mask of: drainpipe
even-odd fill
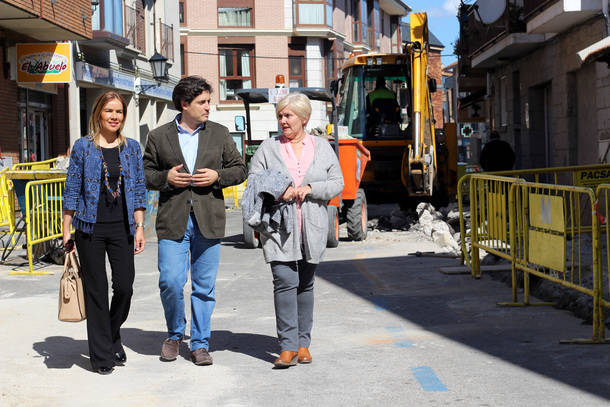
[[[42,20],[43,16],[43,0],[40,0],[40,17]]]
[[[606,35],[610,37],[610,16],[608,13],[608,0],[602,0],[602,12],[604,15],[605,20],[606,18]]]

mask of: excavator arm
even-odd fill
[[[412,133],[413,143],[408,145],[403,154],[401,176],[402,182],[410,196],[432,196],[436,172],[436,157],[434,123],[428,77],[429,36],[426,13],[412,13],[410,17],[410,27],[411,41],[405,49],[411,68],[412,110]]]

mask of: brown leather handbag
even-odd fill
[[[64,270],[60,281],[59,300],[59,305],[58,320],[66,322],[78,322],[83,321],[86,317],[84,298],[84,291],[81,277],[80,266],[75,251],[73,251],[65,255]]]

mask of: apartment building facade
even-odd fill
[[[178,4],[177,0],[98,0],[92,7],[92,40],[74,42],[75,56],[75,85],[70,93],[70,131],[72,143],[80,136],[87,134],[89,118],[94,100],[106,90],[115,90],[122,95],[128,106],[124,134],[138,140],[144,148],[148,132],[159,125],[171,120],[176,114],[171,99],[173,88],[180,78]],[[155,80],[149,59],[157,53],[167,59],[167,68],[162,78]]]
[[[490,130],[498,131],[501,137],[512,144],[516,152],[518,168],[530,168],[593,164],[609,161],[610,141],[610,49],[610,18],[607,14],[608,1],[592,1],[573,2],[566,0],[507,0],[496,14],[491,10],[481,10],[477,13],[473,7],[464,4],[460,10],[461,32],[458,46],[459,60],[460,121],[483,120]]]
[[[201,75],[210,81],[213,87],[212,101],[214,105],[209,118],[225,125],[234,132],[234,116],[244,114],[243,104],[235,94],[235,89],[275,87],[276,74],[283,75],[288,87],[317,87],[328,88],[330,81],[340,75],[341,64],[351,53],[380,52],[402,52],[399,20],[411,10],[402,1],[390,0],[180,0],[180,50],[184,75]],[[262,140],[278,132],[273,106],[268,105],[255,108],[252,113],[253,140]],[[308,128],[320,127],[329,122],[325,105],[318,103],[314,107]]]
[[[33,44],[61,41],[87,40],[92,38],[91,21],[91,0],[75,0],[71,2],[43,0],[44,1],[2,0],[0,4],[0,45],[2,61],[0,67],[0,144],[3,166],[24,161],[40,160],[65,152],[69,143],[68,84],[59,83],[17,83],[17,44],[28,43]]]
[[[1,155],[13,163],[44,160],[64,153],[80,137],[87,134],[89,117],[95,100],[99,94],[110,89],[119,92],[128,104],[125,132],[126,136],[138,139],[143,146],[149,130],[175,116],[171,99],[172,87],[180,79],[178,15],[178,0],[47,0],[39,1],[0,0],[0,45],[4,62],[0,66],[0,126],[3,130],[0,134]],[[57,83],[47,83],[45,78],[24,78],[18,74],[22,69],[22,57],[18,57],[17,48],[23,48],[22,44],[37,44],[52,50],[58,42],[69,44],[68,61],[71,75]],[[162,78],[154,80],[149,59],[157,52],[167,58],[168,68]]]

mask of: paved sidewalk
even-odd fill
[[[484,275],[480,281],[464,275],[447,276],[438,272],[439,267],[457,264],[450,259],[406,257],[407,252],[437,250],[433,243],[413,233],[372,233],[366,242],[341,242],[339,248],[330,250],[317,273],[315,316],[311,350],[314,362],[284,370],[272,370],[272,363],[279,350],[276,338],[271,275],[260,250],[246,250],[240,242],[241,225],[238,211],[230,211],[217,285],[217,304],[212,323],[211,352],[215,365],[201,368],[191,364],[186,343],[177,362],[161,362],[158,355],[166,330],[157,285],[156,242],[149,242],[144,254],[137,256],[135,290],[130,316],[122,331],[128,362],[107,377],[90,372],[85,323],[64,323],[57,321],[57,296],[60,267],[48,267],[57,273],[50,276],[8,276],[8,267],[0,267],[0,344],[0,406],[96,405],[131,406],[283,406],[287,405],[382,406],[607,406],[610,398],[610,347],[558,345],[559,338],[590,337],[592,329],[565,311],[539,307],[514,309],[496,307],[495,302],[509,299],[511,288]]]

